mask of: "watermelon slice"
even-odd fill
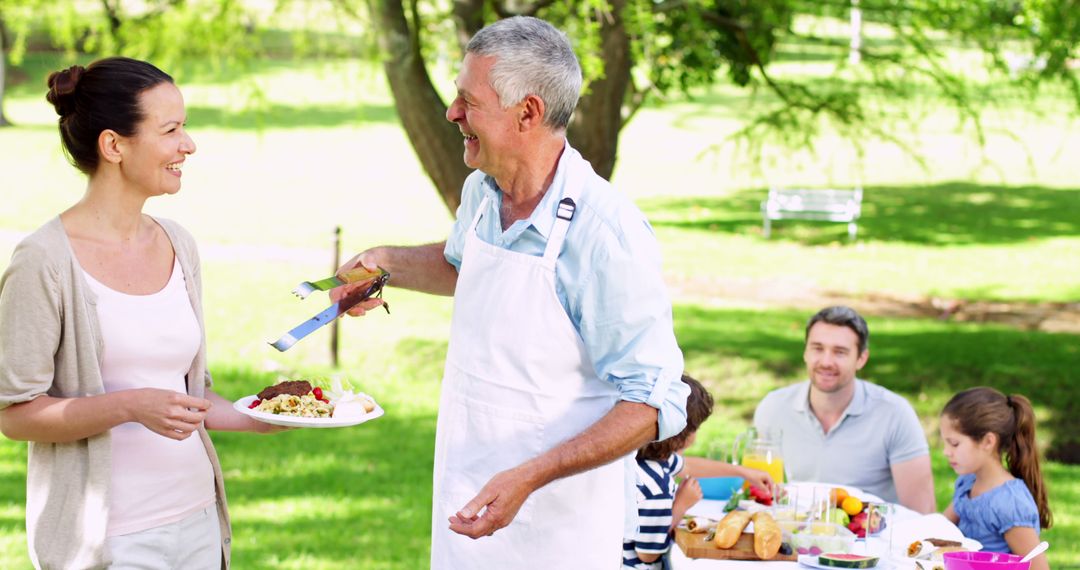
[[[878,561],[878,557],[867,556],[855,554],[833,553],[819,555],[818,560],[820,565],[830,567],[860,569],[871,568],[877,565]]]

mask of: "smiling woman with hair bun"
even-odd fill
[[[194,240],[179,224],[142,213],[147,198],[179,193],[184,162],[197,148],[187,132],[184,99],[168,74],[146,62],[116,56],[49,74],[47,100],[56,108],[63,150],[88,180],[83,198],[20,242],[0,282],[0,430],[7,438],[29,441],[26,518],[30,558],[35,567],[51,569],[118,568],[227,568],[231,535],[220,464],[206,430],[277,431],[273,426],[248,419],[210,389],[202,314],[200,264]]]

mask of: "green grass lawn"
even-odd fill
[[[438,391],[451,314],[450,300],[389,289],[393,315],[377,314],[342,322],[342,367],[331,371],[325,330],[280,355],[265,344],[326,305],[325,295],[298,301],[288,293],[297,282],[329,274],[331,231],[342,225],[346,254],[377,243],[420,243],[442,239],[452,223],[402,135],[378,71],[353,61],[262,63],[236,83],[192,73],[181,83],[191,115],[189,128],[199,148],[186,167],[179,196],[151,201],[147,210],[179,220],[199,238],[204,262],[205,308],[216,389],[228,399],[247,395],[282,376],[342,373],[377,398],[387,415],[354,429],[296,431],[270,436],[216,434],[234,517],[236,568],[414,569],[426,567],[430,521],[431,465]],[[842,145],[826,140],[817,155],[775,153],[766,169],[749,168],[723,141],[752,100],[736,89],[722,86],[693,100],[643,110],[624,132],[615,182],[648,212],[664,247],[666,275],[672,282],[745,279],[761,283],[779,281],[856,296],[872,293],[1018,301],[1075,301],[1080,295],[1080,274],[1073,269],[1080,254],[1080,190],[1074,177],[1075,160],[1060,150],[1080,142],[1067,121],[1036,120],[1022,113],[1000,119],[1020,130],[1022,141],[992,136],[983,158],[960,136],[930,118],[921,137],[932,168],[928,171],[884,145],[871,144],[860,167]],[[1012,327],[871,315],[872,357],[863,375],[903,394],[915,405],[931,439],[939,508],[950,498],[954,476],[941,457],[936,416],[949,395],[980,383],[1027,394],[1036,405],[1043,443],[1071,435],[1080,406],[1076,385],[1080,346],[1075,335],[1022,331]],[[714,418],[704,426],[698,449],[726,444],[747,426],[755,404],[768,390],[802,379],[801,334],[808,312],[675,291],[675,322],[690,373],[706,381],[719,404]],[[16,238],[78,199],[84,183],[60,154],[52,111],[44,104],[40,76],[58,62],[37,54],[27,61],[27,81],[14,86],[6,112],[20,127],[0,130],[0,268],[6,264]],[[758,204],[770,184],[847,185],[860,179],[867,194],[858,242],[848,245],[840,224],[776,223],[771,241],[761,239]],[[26,445],[0,439],[0,568],[27,568],[23,524]],[[1050,462],[1045,466],[1056,527],[1046,532],[1053,567],[1076,564],[1080,554],[1080,467]],[[263,88],[263,116],[239,106],[253,83]]]

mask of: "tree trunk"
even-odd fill
[[[4,25],[2,19],[0,19],[0,127],[10,126],[11,124],[6,117],[4,113],[4,100],[6,81],[6,66],[7,40]]]
[[[384,68],[395,102],[395,106],[411,144],[421,163],[452,215],[459,205],[462,184],[471,171],[463,162],[463,138],[457,126],[445,120],[447,107],[434,88],[426,69],[417,35],[405,17],[402,0],[371,0],[371,10],[380,28],[379,39],[384,55]]]
[[[459,204],[462,184],[471,171],[463,162],[463,141],[458,128],[445,120],[446,107],[433,86],[423,60],[417,22],[407,20],[403,0],[371,0],[371,12],[380,28],[379,39],[384,56],[384,68],[403,127],[422,165],[450,212],[455,212]],[[625,0],[612,0],[609,18],[601,25],[602,55],[605,65],[605,77],[591,83],[588,93],[581,99],[568,130],[568,138],[602,177],[609,178],[615,166],[618,137],[624,122],[623,106],[630,80],[631,63],[628,38],[622,19]],[[453,15],[458,32],[457,40],[462,47],[482,25],[483,2],[479,0],[454,0]]]
[[[610,11],[601,27],[601,56],[605,64],[604,77],[592,82],[587,93],[581,98],[568,130],[568,140],[592,165],[595,171],[604,178],[610,178],[615,166],[619,134],[624,124],[624,103],[630,81],[631,61],[629,40],[622,17],[626,0],[611,0]]]

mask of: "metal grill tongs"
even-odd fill
[[[299,341],[319,328],[333,321],[360,303],[373,297],[382,298],[382,291],[390,277],[389,273],[380,268],[373,272],[362,268],[357,268],[333,277],[313,282],[305,281],[292,292],[302,299],[315,290],[328,290],[346,284],[373,280],[368,287],[344,298],[289,331],[276,341],[269,343],[276,349],[282,352],[286,351]],[[384,302],[383,306],[389,315],[389,306]]]
[[[301,299],[305,299],[310,294],[315,291],[326,291],[346,284],[360,282],[379,277],[386,273],[385,271],[380,268],[374,271],[369,270],[361,266],[345,271],[340,274],[324,279],[313,282],[309,281],[304,281],[291,291],[292,293]]]

